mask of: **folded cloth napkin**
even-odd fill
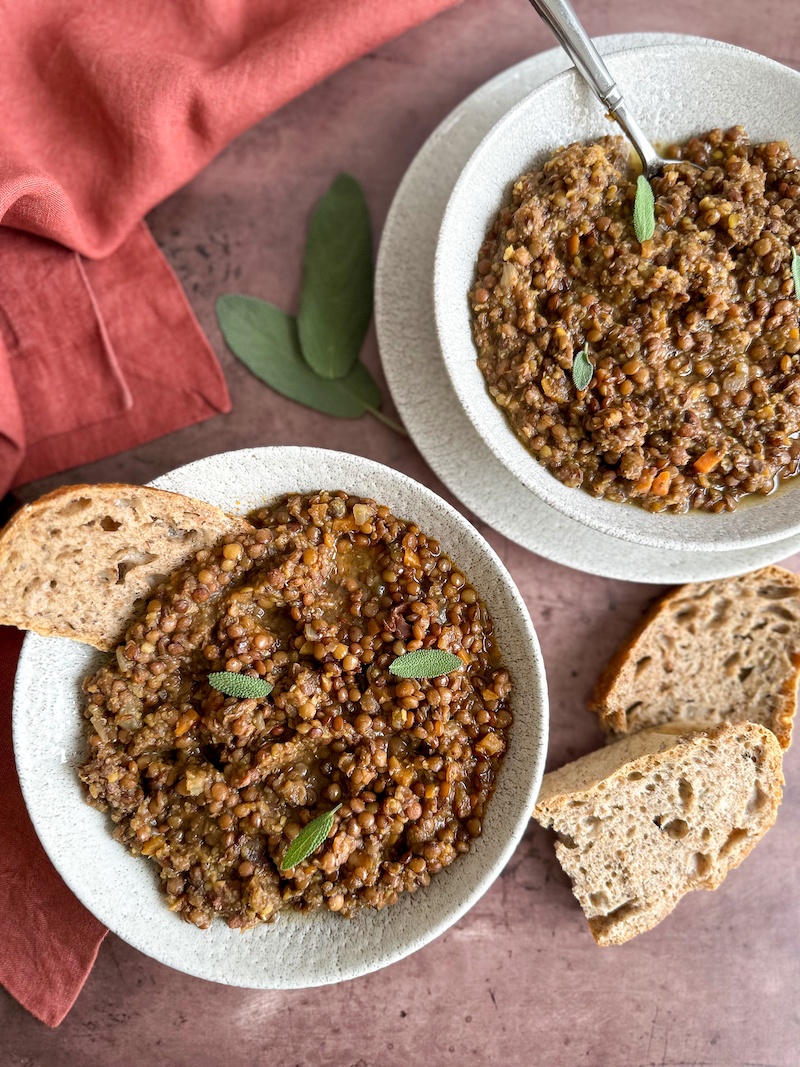
[[[455,4],[456,0],[193,0],[8,0],[2,6],[0,53],[0,216],[6,224],[51,238],[89,257],[103,256],[116,249],[146,212],[193,176],[226,143],[263,117],[341,67],[418,23]]]
[[[235,135],[350,61],[457,2],[449,0],[147,0],[5,0],[0,21],[0,379],[0,495],[14,485],[124,449],[230,407],[223,377],[178,285],[141,221],[145,212],[187,181]],[[4,806],[0,827],[0,981],[23,1005],[49,1025],[56,1025],[69,1009],[91,967],[104,931],[66,889],[42,852],[25,813],[11,757],[9,704],[19,637],[0,628],[0,797]]]
[[[110,4],[104,0],[11,0],[3,6],[0,48],[0,221],[6,226],[51,240],[37,243],[0,230],[0,497],[13,485],[119,451],[231,407],[217,362],[157,249],[136,228],[146,212],[194,175],[217,151],[244,129],[343,65],[456,1],[452,0],[401,0],[385,5],[372,0],[138,0]],[[117,331],[108,323],[107,291],[121,288],[128,290],[115,305]],[[157,304],[145,325],[138,320],[142,302]],[[108,257],[104,268],[92,267],[79,257]],[[162,401],[154,406],[146,402],[155,393]],[[131,380],[135,366],[142,368],[136,383]]]
[[[110,257],[93,262],[54,242],[0,226],[0,497],[8,488],[124,450],[231,408],[226,385],[215,355],[197,323],[180,286],[144,224],[140,222]]]
[[[106,930],[75,898],[53,867],[40,844],[27,813],[16,774],[11,735],[11,708],[14,673],[23,635],[8,627],[0,627],[0,802],[2,809],[0,828],[0,974],[4,985],[28,1010],[52,1027],[61,1022],[76,998],[92,966]]]

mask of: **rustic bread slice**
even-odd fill
[[[800,576],[777,567],[769,567],[736,578],[682,586],[657,602],[625,645],[615,655],[597,683],[589,705],[608,734],[616,736],[674,720],[689,726],[698,721],[761,721],[774,732],[783,748],[789,747],[800,672]]]
[[[680,735],[671,726],[649,728],[588,755],[545,776],[533,817],[559,835],[555,850],[587,918],[593,936],[599,945],[619,944],[651,928],[671,912],[685,892],[695,889],[713,889],[741,862],[775,820],[782,793],[782,752],[775,736],[760,723],[717,724],[705,730]]]
[[[199,550],[251,528],[245,520],[229,516],[213,505],[161,490],[122,484],[68,486],[55,491],[22,508],[0,533],[0,622],[49,636],[69,637],[104,650],[113,649],[136,613],[140,602],[158,582]]]

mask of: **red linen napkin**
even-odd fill
[[[177,280],[142,222],[110,257],[92,262],[54,242],[0,226],[0,497],[8,488],[127,449],[230,408],[227,388],[216,357],[198,325]]]
[[[63,249],[0,230],[0,497],[10,486],[130,447],[229,408],[229,397],[213,355],[157,249],[135,230],[144,214],[189,179],[235,135],[348,62],[457,1],[440,0],[224,0],[10,0],[3,7],[0,55],[0,218],[4,226],[49,238],[86,257],[112,257],[100,268]],[[108,321],[107,293],[121,286],[126,292],[116,307],[116,333]],[[157,303],[164,315],[140,322],[141,301]],[[138,383],[130,379],[144,359]],[[162,400],[156,407],[147,403],[154,394]]]
[[[0,977],[5,986],[28,1010],[52,1027],[61,1022],[79,993],[92,966],[106,930],[76,899],[50,863],[35,833],[25,807],[16,772],[11,738],[11,711],[13,680],[23,634],[8,627],[0,627],[0,805],[2,809],[0,828]]]
[[[235,135],[345,64],[458,1],[443,0],[114,0],[5,0],[0,38],[0,389],[0,497],[8,487],[125,449],[230,407],[223,377],[176,281],[141,221],[143,214],[188,180]],[[104,931],[72,897],[44,856],[25,814],[10,751],[10,695],[19,639],[0,628],[0,893],[0,981],[23,1005],[51,1026],[64,1017],[89,971]]]
[[[346,64],[453,4],[456,0],[190,0],[9,0],[3,4],[0,62],[0,213],[7,225],[50,237],[89,257],[104,256],[116,248],[146,212],[193,176],[222,146],[263,117]]]

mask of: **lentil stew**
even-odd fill
[[[563,483],[611,500],[634,502],[651,511],[732,510],[744,495],[770,493],[780,481],[797,475],[800,462],[800,309],[791,274],[792,251],[800,242],[800,164],[784,141],[752,145],[741,126],[724,132],[716,128],[666,152],[700,165],[669,167],[651,182],[655,198],[656,231],[651,241],[637,242],[632,221],[636,185],[624,139],[612,136],[559,149],[542,167],[518,179],[509,204],[500,211],[479,253],[475,286],[469,295],[479,365],[494,401],[502,407],[514,432],[536,459]],[[586,389],[576,389],[572,376],[573,360],[586,344],[594,375]]]
[[[308,911],[322,907],[348,917],[364,906],[380,908],[419,887],[462,854],[479,834],[512,726],[509,674],[500,661],[489,613],[473,587],[435,541],[376,502],[335,492],[289,496],[251,516],[253,533],[197,553],[193,561],[164,581],[117,649],[115,658],[85,681],[90,756],[79,772],[91,804],[112,815],[115,838],[156,865],[170,909],[203,929],[217,916],[241,930],[274,920],[282,908]],[[464,666],[445,677],[396,679],[388,670],[395,657],[425,646],[458,654]],[[338,805],[326,842],[291,870],[279,869],[290,844],[310,821]],[[256,699],[229,698],[209,685],[208,674],[222,670],[263,678],[274,686],[268,697]]]

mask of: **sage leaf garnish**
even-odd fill
[[[368,412],[377,414],[382,401],[380,392],[364,364],[359,361],[344,378],[333,381],[318,376],[304,360],[300,348],[295,319],[272,304],[254,297],[237,294],[225,294],[218,298],[216,308],[219,324],[227,344],[238,358],[259,378],[282,395],[321,413],[342,418],[356,419]]]
[[[307,363],[319,375],[326,379],[341,379],[350,372],[358,359],[372,314],[372,244],[370,219],[363,191],[359,183],[348,174],[340,174],[316,206],[310,220],[303,269],[303,279],[297,322],[301,349]]]
[[[420,649],[401,655],[389,665],[389,672],[398,677],[419,679],[443,676],[465,665],[459,656],[439,649]]]
[[[791,272],[795,290],[796,299],[800,300],[800,257],[796,249],[792,248],[791,253]]]
[[[572,376],[575,387],[578,391],[585,390],[591,382],[594,372],[594,368],[588,357],[588,341],[581,350],[574,355],[572,367]]]
[[[227,671],[213,672],[208,675],[208,681],[211,687],[225,695],[242,699],[259,699],[267,696],[272,692],[273,686],[262,679]]]
[[[335,814],[342,805],[338,803],[333,809],[318,816],[305,826],[292,842],[284,855],[280,865],[282,870],[287,870],[298,865],[319,847],[327,838],[333,825]]]
[[[655,201],[651,186],[648,181],[642,174],[637,177],[637,186],[633,214],[634,229],[637,240],[641,243],[652,238],[655,231]]]

